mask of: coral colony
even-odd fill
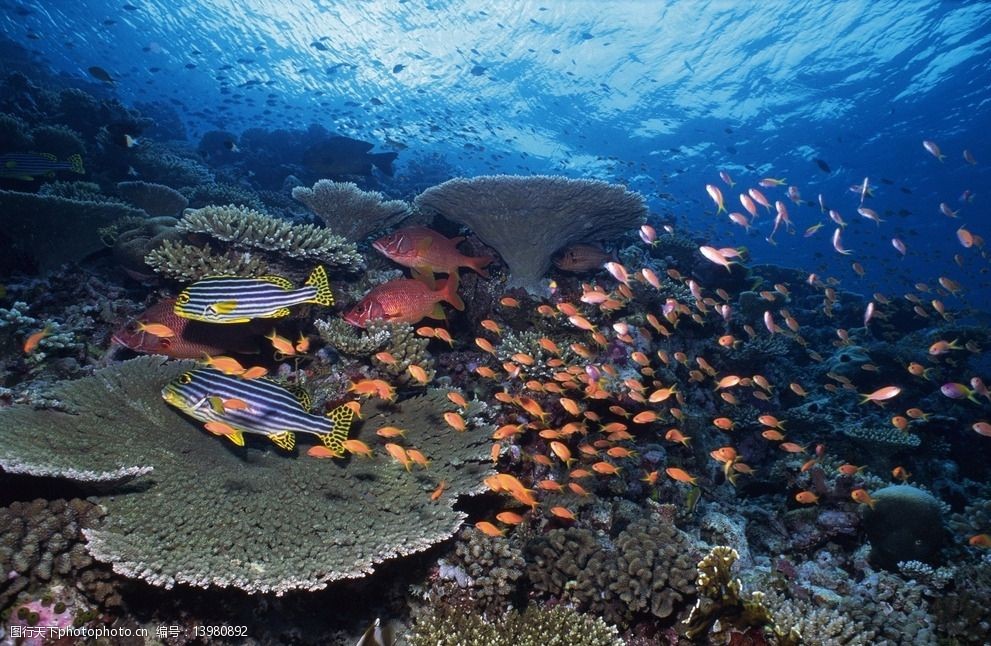
[[[46,639],[148,635],[149,643],[267,643],[388,645],[981,644],[991,640],[986,600],[991,592],[991,401],[987,301],[976,296],[991,269],[973,191],[957,204],[942,204],[926,234],[952,247],[955,264],[926,266],[886,201],[898,189],[872,176],[811,201],[800,196],[820,190],[769,165],[694,166],[691,195],[677,209],[615,174],[572,178],[534,166],[514,174],[467,172],[387,138],[381,145],[326,129],[264,122],[235,135],[218,125],[189,139],[181,109],[115,98],[128,76],[92,66],[79,86],[14,53],[0,68],[0,373],[0,638],[11,644],[51,643]],[[984,155],[926,138],[912,150],[928,178],[970,171]],[[755,261],[756,250],[805,240],[808,248],[777,262]],[[862,250],[867,231],[885,238],[886,262]],[[889,289],[868,289],[860,276],[890,272]],[[817,157],[812,173],[852,173]],[[483,78],[493,71],[477,63],[464,73]],[[332,40],[316,39],[308,49],[326,53]],[[407,64],[388,64],[392,75],[411,74]],[[184,69],[206,65],[194,55]]]

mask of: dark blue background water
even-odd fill
[[[623,182],[648,196],[652,210],[718,245],[747,245],[755,260],[778,262],[838,276],[857,291],[899,294],[920,280],[933,285],[941,274],[964,282],[970,304],[987,308],[988,282],[976,249],[962,250],[954,233],[963,222],[973,232],[991,237],[987,214],[991,152],[991,3],[975,2],[552,2],[237,2],[233,1],[23,2],[3,0],[0,27],[6,37],[39,54],[54,71],[100,95],[114,94],[127,104],[161,101],[179,110],[192,145],[211,129],[302,128],[316,122],[335,132],[401,148],[397,169],[400,180],[417,162],[438,154],[464,175],[493,173],[550,173]],[[846,258],[831,250],[832,226],[815,206],[794,206],[779,189],[764,192],[787,203],[799,233],[768,245],[769,217],[749,236],[715,211],[703,188],[707,182],[721,186],[730,210],[740,210],[736,193],[766,176],[783,177],[813,203],[819,193],[850,222],[843,243],[856,253]],[[866,202],[886,220],[880,227],[856,214],[859,198],[847,189],[868,176],[877,196]],[[100,85],[85,70],[100,65],[119,80],[115,86]],[[942,164],[922,148],[924,138],[936,141],[948,157]],[[897,235],[910,247],[903,261],[889,241]],[[961,209],[958,220],[940,214],[940,201]],[[852,260],[861,261],[868,275],[859,281],[849,267]],[[734,191],[718,180],[722,169],[740,183]],[[828,224],[806,240],[801,231],[820,220]],[[963,162],[964,148],[978,159],[975,167]],[[976,195],[968,205],[958,199],[968,189]],[[823,172],[812,159],[826,160],[832,172]],[[957,252],[964,256],[963,269],[952,262]]]

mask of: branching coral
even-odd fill
[[[458,612],[453,610],[434,609],[426,615],[419,617],[410,637],[410,646],[620,646],[624,644],[616,629],[597,617],[582,614],[561,605],[547,610],[530,605],[523,614],[512,612],[496,622],[487,622],[478,614]]]
[[[143,210],[151,216],[176,216],[187,206],[188,200],[179,192],[164,185],[137,181],[119,182],[116,188],[119,195],[126,201]]]
[[[180,191],[189,200],[189,206],[196,208],[220,204],[231,204],[259,211],[263,210],[264,206],[258,196],[247,189],[236,185],[219,182],[212,182],[184,188]]]
[[[410,213],[409,207],[405,202],[397,200],[385,200],[385,196],[378,192],[361,191],[353,182],[337,182],[324,179],[316,182],[312,188],[296,187],[292,189],[292,197],[305,205],[319,217],[330,231],[353,242],[359,242],[374,233],[395,225],[407,217]]]
[[[687,637],[695,641],[708,636],[710,643],[727,643],[730,635],[735,631],[745,633],[755,629],[759,631],[767,627],[773,635],[777,644],[799,644],[799,636],[794,629],[788,634],[775,626],[771,615],[764,602],[764,595],[760,592],[754,592],[748,595],[743,594],[741,581],[732,577],[732,568],[738,557],[736,551],[726,546],[715,546],[698,564],[698,576],[697,580],[698,596],[696,602],[684,624],[684,630]],[[713,630],[721,636],[713,636]]]
[[[231,205],[226,207],[211,206],[187,212],[179,224],[179,232],[205,234],[238,248],[263,251],[284,256],[291,259],[323,262],[333,267],[355,268],[361,266],[363,261],[353,244],[327,230],[310,225],[297,225],[265,215],[247,208]]]
[[[478,177],[471,179],[457,178],[426,190],[414,201],[423,212],[438,214],[468,227],[488,245],[496,250],[509,267],[512,286],[521,286],[536,293],[540,280],[551,266],[553,254],[560,248],[579,242],[595,242],[613,239],[641,225],[645,220],[647,211],[641,195],[627,191],[624,187],[594,180],[574,180],[561,177],[541,176],[530,177],[499,175]]]
[[[256,277],[271,274],[271,269],[260,254],[231,251],[224,253],[215,253],[208,247],[200,247],[170,240],[165,240],[144,257],[144,262],[158,274],[178,282],[187,283],[196,281],[208,276],[233,275],[231,276]]]
[[[351,435],[376,446],[375,429],[389,425],[407,429],[405,441],[431,458],[430,469],[408,472],[380,451],[370,460],[353,456],[344,462],[289,456],[263,446],[238,449],[206,432],[167,406],[159,395],[163,385],[194,365],[189,361],[164,362],[161,357],[141,357],[59,386],[54,393],[71,413],[14,406],[0,410],[0,467],[9,472],[118,483],[109,494],[95,498],[108,512],[102,527],[86,531],[90,553],[111,564],[116,572],[158,585],[230,586],[253,592],[284,592],[296,589],[320,590],[333,580],[362,577],[384,560],[421,551],[455,534],[466,516],[452,507],[460,495],[481,492],[481,479],[487,474],[488,431],[454,433],[443,423],[442,414],[455,408],[437,391],[372,411]],[[448,484],[443,496],[434,502],[429,495],[442,479]],[[125,486],[121,480],[149,475]]]

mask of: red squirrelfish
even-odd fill
[[[463,241],[464,237],[448,238],[428,228],[416,226],[400,229],[373,242],[371,246],[390,259],[404,266],[416,269],[444,273],[456,273],[459,267],[469,267],[484,277],[488,276],[484,268],[494,259],[490,256],[471,257],[463,255],[457,248],[458,244]]]
[[[464,310],[464,304],[457,292],[458,286],[457,273],[451,273],[448,279],[438,283],[439,288],[435,290],[423,282],[411,279],[394,279],[374,288],[358,303],[345,313],[343,318],[349,323],[358,327],[364,328],[368,321],[374,319],[384,319],[391,322],[416,323],[426,317],[441,319],[446,318],[440,305],[441,301],[447,302],[459,310]]]
[[[174,358],[198,359],[205,355],[220,355],[232,352],[243,354],[259,353],[258,332],[252,324],[235,324],[220,326],[180,317],[174,313],[175,299],[166,299],[154,305],[137,317],[128,321],[125,325],[114,333],[112,339],[114,343],[137,352],[162,355]],[[167,326],[175,335],[169,337],[157,336],[141,329],[154,324]]]

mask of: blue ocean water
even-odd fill
[[[103,91],[127,102],[163,102],[179,110],[191,142],[213,128],[238,133],[248,128],[304,128],[314,122],[345,136],[403,145],[397,168],[417,158],[442,158],[466,176],[488,173],[547,173],[618,181],[645,193],[654,212],[722,245],[747,245],[755,261],[774,262],[856,279],[849,262],[856,259],[864,266],[863,290],[896,293],[920,281],[934,284],[940,274],[960,279],[969,270],[952,263],[960,248],[953,232],[962,224],[980,235],[986,208],[989,164],[991,5],[983,2],[590,2],[409,2],[3,2],[2,34],[38,54],[58,73],[85,82],[93,64],[106,69],[118,82]],[[736,192],[717,179],[720,169],[747,187],[764,177],[785,178],[809,205],[789,205],[798,235],[776,235],[777,247],[765,243],[772,219],[765,216],[751,236],[714,213],[703,185],[721,185],[729,211],[741,211]],[[831,224],[816,204],[819,193],[850,224],[842,238],[852,257],[837,256],[830,245]],[[875,195],[865,203],[886,221],[880,227],[858,216],[859,196],[847,189],[867,177]],[[936,141],[948,158],[941,164],[922,148],[922,140]],[[987,277],[974,275],[966,288],[986,299]],[[820,220],[827,225],[809,240],[800,234]],[[960,211],[956,220],[939,213],[941,201]],[[903,261],[890,242],[896,236],[909,251]],[[967,148],[979,163],[971,166],[961,156]]]

